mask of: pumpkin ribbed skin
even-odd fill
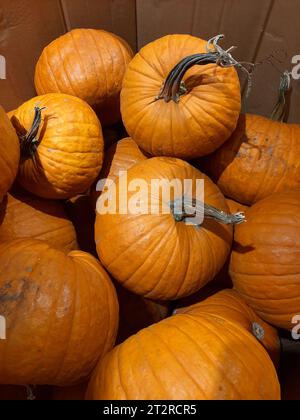
[[[201,317],[203,312],[208,313],[233,322],[239,325],[254,335],[254,329],[256,323],[263,329],[263,335],[260,337],[256,336],[256,337],[266,350],[274,363],[275,367],[279,367],[280,349],[280,343],[277,330],[265,322],[250,308],[244,300],[235,290],[225,289],[217,293],[200,303],[197,303],[189,307],[185,308],[176,309],[175,313],[187,313],[192,315]]]
[[[2,107],[0,105],[0,165],[1,169],[0,184],[0,202],[3,197],[10,188],[14,181],[17,175],[20,156],[20,152],[19,141],[17,136],[10,122],[8,117]]]
[[[187,400],[195,400],[280,399],[280,387],[274,366],[266,351],[257,340],[233,314],[229,308],[230,316],[226,315],[227,307],[217,308],[217,314],[212,310],[212,306],[201,308],[201,303],[197,310],[173,316],[143,330],[109,352],[98,365],[90,382],[87,393],[87,399],[114,400],[141,400],[145,399],[158,400],[166,399]]]
[[[37,63],[35,71],[35,86],[39,95],[58,92],[76,96],[84,100],[99,113],[101,121],[104,125],[115,123],[120,119],[119,99],[124,73],[133,55],[129,46],[124,40],[113,34],[104,30],[88,29],[74,29],[58,38],[45,47]]]
[[[136,164],[146,159],[146,157],[136,144],[132,139],[128,137],[120,140],[109,148],[105,153],[105,157],[101,171],[97,181],[92,188],[91,195],[91,199],[93,207],[96,208],[96,202],[100,195],[100,191],[97,191],[96,187],[99,180],[107,178],[115,182],[119,176],[119,171],[125,171],[129,169]]]
[[[0,205],[0,243],[22,238],[32,238],[46,241],[55,248],[68,252],[77,248],[76,232],[72,223],[67,217],[62,204],[58,201],[41,199],[29,193],[14,189],[4,199]]]
[[[288,329],[292,327],[292,317],[300,312],[300,266],[299,262],[300,252],[300,223],[299,219],[300,209],[300,191],[274,194],[257,203],[247,210],[247,223],[235,227],[235,242],[231,258],[230,273],[235,287],[261,318],[275,326]]]
[[[239,79],[234,68],[222,68],[213,64],[192,67],[185,75],[183,79],[188,89],[188,93],[181,96],[179,102],[159,100],[155,101],[165,79],[174,66],[183,58],[192,54],[205,52],[207,41],[188,35],[167,35],[143,47],[130,63],[126,72],[121,93],[121,111],[123,121],[128,133],[142,149],[154,156],[172,156],[184,159],[191,159],[211,153],[229,138],[236,126],[240,110],[240,90]]]
[[[7,340],[0,340],[0,384],[31,384],[70,385],[88,377],[99,358],[113,346],[117,330],[118,320],[118,304],[114,288],[108,276],[97,260],[88,254],[80,251],[73,251],[67,255],[50,247],[47,243],[35,240],[18,240],[0,245],[0,313],[6,318]]]
[[[101,169],[103,158],[103,139],[101,125],[96,115],[89,105],[80,99],[73,96],[56,93],[35,97],[26,102],[16,110],[11,120],[15,127],[23,127],[27,132],[31,127],[34,116],[34,106],[45,107],[42,111],[42,120],[38,135],[39,142],[35,156],[35,161],[31,158],[24,159],[21,163],[18,180],[25,189],[41,197],[56,199],[69,198],[87,190],[94,181]]]
[[[299,161],[300,147],[300,125],[287,124],[278,122],[256,115],[247,114],[241,115],[236,129],[229,140],[219,149],[208,158],[207,167],[208,173],[217,184],[225,195],[241,203],[250,205],[264,198],[273,193],[300,188],[300,165]]]
[[[179,159],[162,157],[148,159],[132,167],[127,173],[128,186],[132,180],[143,179],[148,187],[149,195],[142,196],[141,202],[148,202],[148,214],[120,214],[117,201],[116,214],[96,214],[95,236],[98,255],[106,268],[119,283],[133,292],[155,300],[163,300],[176,299],[190,294],[198,290],[207,283],[214,278],[225,262],[230,250],[232,238],[232,227],[219,224],[213,220],[206,219],[200,227],[180,222],[176,222],[172,213],[163,213],[160,208],[158,214],[151,213],[150,205],[158,203],[161,207],[163,200],[161,191],[150,196],[151,190],[151,181],[155,179],[175,180],[192,180],[194,194],[196,179],[204,179],[204,201],[222,210],[228,211],[224,197],[210,179],[187,163]],[[122,197],[127,191],[122,186],[122,176],[117,182],[116,193],[118,199],[120,191]],[[128,191],[128,203],[136,193]]]

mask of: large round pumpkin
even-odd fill
[[[292,319],[294,315],[300,314],[300,266],[299,262],[300,236],[300,190],[296,191],[274,194],[257,203],[247,210],[247,221],[244,225],[236,226],[234,240],[234,246],[231,258],[230,273],[235,287],[262,319],[278,327],[289,329],[293,326]]]
[[[113,346],[117,331],[118,321],[118,305],[115,290],[108,276],[97,260],[88,254],[80,251],[73,251],[67,255],[42,241],[21,239],[0,245],[0,314],[6,319],[6,340],[0,340],[0,384],[32,384],[69,385],[77,383],[89,376],[98,359]]]
[[[76,97],[58,93],[35,97],[21,105],[15,112],[11,120],[17,131],[21,140],[22,159],[18,178],[21,185],[29,191],[44,198],[68,198],[87,190],[96,178],[102,166],[103,154],[103,141],[101,125],[96,115],[87,103]]]
[[[20,152],[19,141],[14,129],[11,124],[8,117],[2,107],[0,105],[0,165],[1,169],[0,182],[0,202],[3,197],[10,188],[14,181],[17,175],[20,156]]]
[[[186,159],[190,159],[209,154],[218,148],[229,138],[236,126],[240,110],[240,85],[236,71],[232,68],[223,68],[214,64],[208,64],[191,68],[183,75],[183,81],[179,84],[182,77],[180,73],[182,60],[188,56],[192,58],[196,54],[202,54],[206,51],[207,41],[188,35],[167,35],[143,47],[130,63],[125,75],[121,95],[121,111],[123,121],[128,133],[143,150],[155,156],[172,156]],[[164,87],[168,87],[168,91],[161,89],[171,71],[177,64],[172,83],[165,83]],[[205,62],[212,63],[208,58]],[[176,90],[176,81],[178,86]]]
[[[45,47],[37,63],[35,71],[35,86],[39,95],[47,93],[60,92],[76,96],[84,100],[98,112],[102,123],[106,125],[114,123],[120,119],[119,100],[123,77],[128,64],[133,56],[131,49],[123,39],[107,31],[92,29],[74,29],[53,41]]]
[[[108,353],[97,366],[89,385],[87,393],[87,399],[113,400],[117,399],[134,400],[150,399],[155,400],[171,399],[182,400],[233,400],[242,399],[275,400],[280,399],[280,387],[274,366],[266,351],[255,336],[249,330],[249,322],[239,315],[239,309],[236,311],[230,307],[232,299],[220,304],[220,299],[214,302],[199,304],[198,308],[193,308],[185,313],[177,314],[143,330],[131,337]]]
[[[194,191],[182,191],[195,193],[197,180],[204,180],[204,202],[223,211],[228,211],[225,199],[219,190],[211,180],[186,162],[173,158],[158,157],[145,160],[135,165],[127,171],[127,175],[119,178],[116,185],[116,211],[106,213],[97,205],[95,236],[98,255],[106,268],[118,282],[133,292],[155,300],[164,300],[175,299],[192,293],[198,290],[213,278],[224,264],[230,251],[232,238],[232,227],[218,222],[210,218],[205,218],[201,226],[186,223],[186,219],[176,215],[174,203],[183,196],[170,195],[170,199],[163,195],[161,189],[153,190],[151,183],[156,180],[160,182],[177,180],[177,185],[183,185],[184,180],[190,180]],[[128,204],[132,201],[145,205],[140,214],[139,209],[123,208],[124,199],[127,195]],[[137,198],[135,190],[127,191],[136,180],[141,180],[144,186]],[[100,195],[104,204],[109,196]]]
[[[241,203],[250,205],[264,198],[273,193],[300,188],[300,164],[298,159],[300,152],[300,125],[292,124],[287,124],[256,115],[247,114],[240,116],[237,127],[229,140],[223,146],[210,156],[204,164],[208,173],[217,184],[225,195]]]
[[[14,188],[4,199],[0,205],[0,242],[5,242],[20,238],[32,238],[46,241],[52,246],[62,250],[68,252],[77,248],[76,232],[72,223],[67,217],[62,203],[54,200],[48,200],[39,198],[18,188]]]
[[[119,176],[120,171],[126,171],[137,163],[142,161],[147,158],[134,141],[130,138],[125,138],[120,140],[116,143],[109,147],[105,154],[105,158],[103,164],[100,174],[96,182],[93,186],[91,190],[91,199],[93,207],[96,208],[96,202],[105,186],[106,182],[104,185],[101,185],[101,191],[98,182],[107,178],[115,182]]]

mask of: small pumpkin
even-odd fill
[[[273,325],[282,328],[289,329],[293,326],[292,319],[294,315],[300,314],[300,267],[299,263],[300,235],[300,223],[299,219],[300,209],[300,190],[290,192],[276,193],[260,201],[247,210],[247,221],[244,225],[236,226],[235,230],[233,251],[231,256],[230,273],[235,288],[261,318]]]
[[[0,384],[43,384],[63,386],[75,384],[88,377],[100,357],[113,347],[118,327],[118,304],[114,287],[105,271],[96,259],[88,254],[80,251],[73,251],[67,255],[61,251],[53,248],[46,242],[20,239],[0,245],[0,314],[6,318],[6,340],[0,340]]]
[[[240,90],[239,80],[235,69],[219,67],[216,63],[222,60],[216,50],[205,51],[209,43],[192,35],[179,35],[167,35],[143,47],[130,63],[126,72],[121,93],[121,111],[124,124],[128,133],[139,146],[148,153],[155,156],[172,156],[188,160],[209,154],[218,148],[229,138],[236,126],[241,107]],[[201,63],[201,67],[191,67]],[[219,52],[220,47],[215,45]]]
[[[101,125],[96,115],[89,105],[80,99],[73,96],[57,93],[35,97],[26,102],[15,111],[11,120],[19,135],[21,143],[22,159],[20,166],[18,179],[20,184],[27,190],[43,198],[58,199],[65,199],[86,191],[94,181],[101,169],[103,158],[103,139]]]
[[[168,318],[139,332],[106,354],[95,369],[88,387],[87,399],[102,400],[208,400],[280,400],[280,387],[275,368],[270,358],[258,339],[249,330],[250,324],[246,315],[238,313],[245,310],[244,305],[231,298],[219,298],[215,301],[208,300],[191,309]],[[231,308],[232,302],[237,308]],[[274,329],[271,334],[275,338]]]
[[[178,159],[159,157],[145,160],[135,165],[127,171],[127,175],[118,179],[116,186],[116,207],[113,212],[102,211],[97,204],[95,231],[95,237],[98,255],[106,268],[121,285],[135,293],[154,300],[164,300],[177,299],[195,292],[215,277],[224,264],[230,251],[232,238],[232,226],[228,225],[239,221],[238,216],[225,214],[228,210],[225,199],[219,190],[211,180],[186,162]],[[188,223],[184,214],[177,212],[175,203],[185,193],[195,196],[197,180],[204,180],[204,207],[213,206],[213,219],[207,214],[201,226]],[[152,190],[152,180],[164,182],[176,180],[178,188],[187,180],[191,180],[191,187],[189,191],[174,192],[167,201],[160,188]],[[127,207],[125,212],[122,208],[125,195],[128,203],[136,200],[140,203],[144,203],[146,208],[141,211]],[[141,190],[138,200],[134,190],[129,191],[131,183],[141,179],[146,188]],[[218,222],[220,215],[225,217],[227,225]],[[105,202],[107,197],[101,196]],[[155,205],[157,211],[152,212]]]
[[[0,184],[0,202],[3,197],[10,188],[14,181],[17,175],[20,156],[20,150],[18,138],[13,127],[12,126],[7,115],[2,107],[0,105],[0,165],[1,169]]]
[[[7,242],[15,239],[24,238],[33,238],[46,241],[52,246],[68,253],[72,250],[77,249],[76,233],[72,222],[68,219],[62,203],[54,200],[41,199],[16,187],[8,193],[0,205],[0,243]]]
[[[228,141],[210,156],[206,160],[203,165],[209,175],[217,184],[225,195],[243,204],[251,205],[273,193],[300,188],[300,165],[299,161],[300,147],[300,124],[285,124],[280,116],[277,120],[277,112],[272,119],[250,114],[241,114],[236,129]],[[280,102],[284,97],[283,86],[280,93]],[[281,107],[285,106],[283,101]]]
[[[102,192],[99,191],[97,186],[99,181],[103,179],[109,179],[115,182],[119,176],[120,171],[125,171],[127,170],[137,163],[142,161],[146,159],[145,154],[141,151],[137,145],[131,138],[127,137],[120,140],[116,143],[109,147],[105,154],[105,158],[103,164],[102,169],[96,183],[93,186],[91,190],[91,201],[94,209],[96,206],[97,200]],[[105,187],[105,183],[101,189],[103,190]]]
[[[56,39],[45,47],[36,65],[34,82],[38,95],[58,92],[76,96],[84,100],[98,112],[103,125],[109,125],[120,120],[119,99],[124,73],[133,55],[132,50],[126,42],[115,34],[103,30],[93,29],[83,29],[79,28],[70,31]]]

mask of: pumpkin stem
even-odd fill
[[[245,68],[242,63],[235,60],[231,55],[231,51],[237,47],[233,46],[226,50],[224,50],[218,45],[218,41],[224,37],[224,35],[218,35],[208,40],[206,48],[206,53],[200,53],[191,55],[186,57],[176,64],[170,72],[164,82],[161,90],[155,100],[164,99],[165,103],[172,100],[177,103],[179,102],[181,96],[187,92],[184,82],[182,80],[186,72],[194,65],[205,65],[215,63],[223,67],[236,67],[240,68],[247,73],[248,79],[249,86],[250,88],[251,75],[250,71]],[[251,66],[255,66],[251,63],[243,63]],[[214,50],[211,49],[212,46]]]
[[[28,385],[26,385],[27,400],[35,400],[36,398],[33,391],[32,387]]]
[[[220,223],[228,225],[233,225],[240,224],[246,221],[245,214],[242,212],[232,213],[228,213],[215,207],[205,203],[200,202],[194,198],[190,201],[185,198],[184,201],[184,208],[181,212],[174,202],[170,203],[170,207],[172,211],[174,219],[179,222],[184,220],[185,218],[189,218],[195,216],[195,208],[197,209],[203,208],[204,215],[204,219],[212,219]],[[193,210],[189,212],[187,211],[189,208]]]
[[[255,337],[260,341],[262,341],[264,339],[265,333],[264,328],[259,324],[255,322],[252,325],[252,332]]]
[[[291,80],[291,73],[287,71],[286,71],[281,75],[280,80],[280,82],[278,99],[274,107],[270,118],[275,121],[282,122],[283,122],[286,114],[287,109],[286,104],[286,95],[289,90],[290,90]]]
[[[34,106],[34,116],[32,125],[29,131],[25,134],[19,134],[21,153],[24,158],[34,158],[38,145],[39,141],[37,138],[37,136],[42,119],[41,112],[45,107]]]

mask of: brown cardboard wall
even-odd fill
[[[116,33],[126,39],[134,50],[159,37],[169,33],[190,33],[205,39],[219,33],[225,33],[224,46],[238,45],[235,55],[239,60],[263,62],[257,67],[253,80],[253,87],[249,97],[244,100],[244,110],[268,116],[276,99],[280,72],[291,68],[291,57],[300,54],[299,28],[300,0],[113,0],[0,0],[0,53],[7,59],[7,80],[0,80],[0,102],[8,111],[35,94],[33,83],[34,65],[44,46],[53,39],[71,28],[80,27],[99,27]],[[288,122],[300,122],[300,80],[292,81],[292,89]],[[245,94],[245,77],[241,74],[242,86]]]

